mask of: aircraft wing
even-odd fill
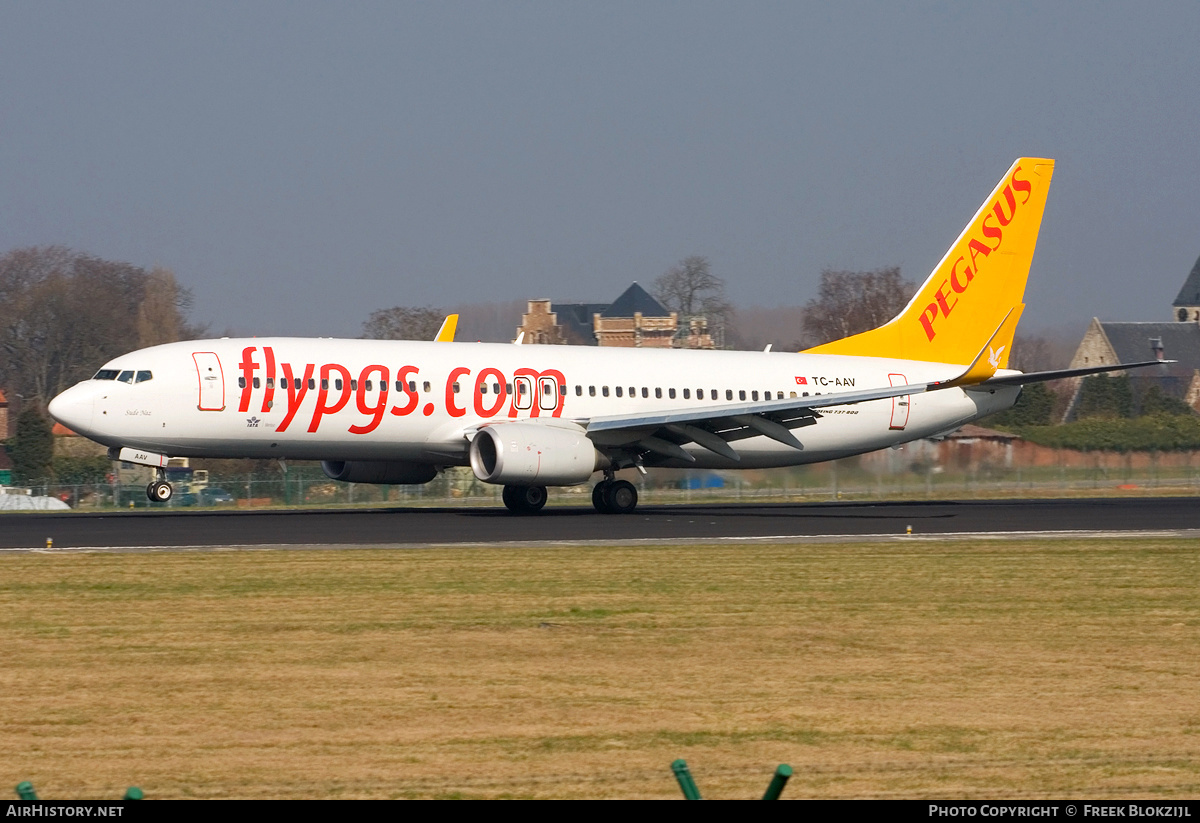
[[[938,384],[922,383],[807,397],[680,409],[652,413],[605,416],[578,421],[596,445],[611,447],[632,447],[668,458],[678,458],[692,463],[695,459],[680,446],[692,442],[734,461],[740,460],[728,442],[763,435],[799,450],[805,448],[791,430],[815,424],[821,416],[819,409],[922,393],[930,390]]]
[[[955,388],[980,389],[1005,385],[1014,385],[1137,368],[1174,362],[1155,360],[1129,364],[1005,375],[964,383],[976,365],[952,379],[805,397],[670,410],[650,413],[603,416],[577,421],[597,447],[631,448],[693,463],[695,459],[681,446],[694,443],[734,461],[741,459],[728,444],[737,440],[763,435],[801,451],[805,447],[792,430],[816,424],[821,417],[820,409]]]

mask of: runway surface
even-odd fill
[[[394,508],[335,510],[66,513],[7,513],[0,515],[0,550],[43,550],[49,537],[54,549],[91,548],[128,549],[240,546],[407,546],[550,542],[697,541],[720,539],[776,539],[866,535],[902,535],[910,525],[915,535],[1088,531],[1097,532],[1200,531],[1200,499],[1183,497],[1142,499],[1097,499],[645,506],[631,515],[600,515],[590,508],[552,507],[535,516],[513,516],[502,508]]]

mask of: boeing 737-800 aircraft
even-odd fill
[[[1014,405],[1023,383],[1148,364],[1023,374],[1006,368],[1054,166],[1053,160],[1023,158],[1014,163],[903,312],[880,328],[799,353],[667,350],[440,342],[385,341],[282,338],[223,339],[165,344],[120,356],[51,401],[49,412],[62,424],[109,447],[112,458],[157,467],[159,478],[146,489],[151,500],[166,501],[173,494],[163,472],[168,456],[319,459],[330,478],[351,482],[409,484],[429,482],[443,467],[470,465],[479,480],[504,486],[504,503],[515,512],[537,512],[546,502],[546,487],[582,484],[601,471],[592,502],[602,512],[632,512],[638,500],[634,485],[614,476],[621,469],[653,467],[736,469],[786,466],[837,459],[951,431],[963,424]]]

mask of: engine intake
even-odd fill
[[[470,463],[475,476],[483,482],[505,485],[575,485],[587,482],[594,472],[605,467],[608,461],[594,446],[580,427],[568,428],[548,424],[504,423],[484,427],[475,435],[470,447]]]
[[[328,478],[342,482],[405,485],[425,484],[436,476],[437,472],[434,466],[426,464],[402,462],[363,461],[322,461],[322,469]]]

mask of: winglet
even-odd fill
[[[1010,309],[994,332],[966,370],[952,380],[937,384],[937,388],[943,388],[980,383],[991,378],[998,369],[1006,368],[1017,324],[1024,307],[1022,303]]]
[[[451,314],[446,317],[441,326],[434,339],[435,342],[454,342],[455,335],[459,316],[458,314]]]

